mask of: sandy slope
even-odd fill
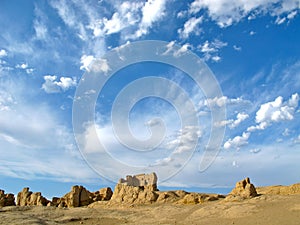
[[[206,224],[218,225],[235,224],[241,224],[245,225],[249,224],[265,225],[300,224],[300,195],[262,195],[251,199],[238,202],[228,202],[221,200],[194,205],[164,204],[134,205],[119,205],[106,202],[97,202],[85,208],[76,208],[66,209],[50,207],[8,207],[0,208],[0,224],[103,224],[107,225],[114,224]]]

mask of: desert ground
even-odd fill
[[[143,204],[134,204],[114,203],[107,201],[96,202],[86,207],[70,208],[63,208],[48,206],[11,206],[0,208],[0,224],[88,224],[92,225],[101,224],[109,225],[116,224],[200,224],[222,225],[233,224],[254,225],[267,225],[300,224],[300,194],[279,193],[271,190],[276,190],[276,188],[269,187],[267,188],[257,188],[259,196],[249,199],[230,201],[223,199],[196,204],[161,203]]]

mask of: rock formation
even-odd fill
[[[299,183],[288,186],[281,186],[283,185],[274,186],[260,187],[256,188],[257,192],[260,194],[280,195],[287,195],[300,194],[300,183]]]
[[[155,192],[158,191],[157,186],[157,177],[155,173],[150,173],[152,174],[142,174],[131,176],[126,176],[126,179],[120,179],[114,190],[114,192],[111,200],[116,202],[135,203],[151,203],[156,201],[159,195],[159,194]]]
[[[250,179],[249,178],[245,178],[247,179],[242,180],[238,182],[237,182],[235,187],[229,194],[226,198],[228,200],[230,200],[234,198],[240,198],[244,199],[245,198],[249,198],[257,196],[257,194],[256,189],[254,185],[250,183]]]
[[[42,196],[40,192],[32,193],[34,192],[29,191],[29,188],[27,187],[22,190],[22,191],[18,193],[17,198],[17,205],[20,206],[46,206],[50,201],[46,199],[46,198]]]
[[[5,194],[5,191],[4,190],[0,190],[0,207],[11,206],[15,206],[15,199],[13,194]]]
[[[109,201],[113,193],[112,192],[111,188],[103,188],[98,191],[94,192],[90,192],[85,188],[82,186],[77,185],[72,187],[70,192],[66,194],[61,198],[54,197],[51,203],[49,204],[53,206],[64,207],[75,207],[86,206],[96,201]]]

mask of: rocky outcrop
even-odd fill
[[[225,196],[216,194],[208,194],[196,193],[192,192],[194,193],[189,193],[183,197],[183,198],[178,201],[178,203],[185,204],[198,204],[210,201],[214,201],[225,198]]]
[[[187,192],[182,190],[178,190],[176,191],[170,191],[158,192],[159,196],[158,195],[157,202],[160,203],[174,203],[178,201],[183,198],[184,198],[185,195],[190,194]]]
[[[15,199],[13,194],[5,194],[5,191],[4,190],[0,190],[0,207],[11,206],[15,206]]]
[[[237,182],[235,187],[229,194],[226,198],[226,200],[231,200],[235,198],[242,198],[240,199],[251,198],[257,196],[257,192],[255,186],[251,183],[249,178],[245,178],[247,179],[242,180],[238,182]]]
[[[105,187],[107,188],[103,188],[98,191],[97,191],[91,194],[94,196],[92,197],[94,202],[95,201],[106,201],[110,200],[113,194],[113,192],[111,188],[109,187]]]
[[[156,201],[159,195],[159,194],[155,192],[158,191],[157,186],[157,177],[155,173],[150,173],[152,174],[142,174],[131,176],[130,175],[126,176],[126,179],[120,179],[118,184],[115,187],[113,195],[111,199],[111,200],[115,202],[134,203],[151,203]]]
[[[75,207],[86,206],[94,202],[99,201],[109,201],[113,193],[110,187],[100,189],[99,191],[94,192],[90,192],[85,188],[82,186],[77,185],[72,187],[70,192],[66,194],[61,198],[54,197],[51,203],[49,204],[53,206],[64,207]]]
[[[256,188],[258,193],[261,194],[279,195],[287,195],[300,194],[300,183],[299,183],[288,186],[281,186],[283,185],[274,186],[260,187]]]
[[[30,191],[28,187],[27,187],[22,190],[22,191],[18,193],[17,198],[17,205],[20,206],[46,206],[50,201],[46,199],[46,198],[41,195],[41,192],[36,192],[34,193]]]
[[[133,186],[130,186],[122,184],[117,184],[114,190],[113,197],[112,195],[111,201],[115,202],[134,203],[151,203],[156,201],[158,197],[158,194],[154,191],[156,191],[156,185],[155,187],[151,185],[137,187]]]

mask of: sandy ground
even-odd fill
[[[49,207],[8,207],[0,208],[0,224],[93,224],[98,225],[103,224],[107,225],[118,224],[134,224],[138,225],[145,224],[196,224],[225,225],[229,224],[258,225],[267,225],[300,224],[300,195],[262,195],[251,199],[238,202],[228,202],[221,200],[194,205],[183,205],[166,203],[162,204],[132,205],[113,204],[109,202],[96,202],[88,207],[74,208],[68,209]]]

